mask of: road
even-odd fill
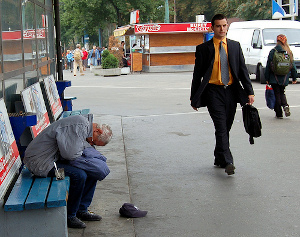
[[[107,77],[95,76],[87,70],[85,76],[73,77],[70,72],[64,71],[64,80],[72,80],[72,86],[66,89],[65,95],[78,96],[73,105],[74,109],[90,108],[96,120],[110,124],[114,132],[114,137],[109,145],[98,149],[107,157],[111,173],[104,181],[99,182],[91,209],[104,217],[100,222],[88,223],[88,227],[84,230],[69,229],[69,236],[149,237],[187,236],[222,237],[236,236],[251,237],[300,236],[299,226],[300,166],[299,158],[300,84],[289,85],[286,92],[291,111],[291,117],[279,120],[275,118],[275,113],[266,107],[264,96],[265,86],[253,81],[255,96],[255,105],[259,110],[263,128],[262,137],[255,139],[255,145],[250,145],[243,126],[241,110],[239,105],[231,134],[231,150],[235,160],[236,174],[228,177],[224,170],[213,166],[214,127],[205,107],[196,112],[189,106],[189,97],[192,72],[174,73],[138,73],[116,77]],[[124,202],[131,202],[143,210],[147,210],[149,214],[145,218],[129,219],[119,217],[118,210]]]

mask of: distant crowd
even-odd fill
[[[67,50],[66,58],[66,62],[65,69],[69,70],[72,72],[74,72],[74,76],[76,76],[77,67],[79,67],[80,73],[82,75],[84,75],[83,71],[85,71],[87,67],[92,66],[90,65],[97,66],[101,65],[101,60],[103,51],[107,49],[105,47],[99,48],[101,47],[92,46],[94,47],[90,50],[88,52],[85,48],[81,48],[81,44],[77,44],[75,50]]]

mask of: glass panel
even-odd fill
[[[40,75],[39,76],[41,77],[49,75],[48,68],[49,65],[48,64],[41,67],[40,68],[39,73],[40,71]]]
[[[22,58],[22,51],[21,32],[21,28],[20,5],[20,0],[2,0],[2,13],[1,17],[2,25],[3,52],[3,68],[5,73],[11,71],[16,70],[23,67]]]
[[[55,75],[55,63],[54,64],[53,62],[55,62],[55,57],[56,50],[55,46],[54,33],[54,24],[52,12],[47,11],[47,22],[46,26],[47,38],[47,45],[48,59],[53,60],[52,64],[51,62],[50,72],[49,73],[53,75]]]
[[[35,71],[30,71],[25,73],[26,82],[25,84],[25,88],[39,81],[38,78],[37,71],[33,70]]]
[[[2,85],[2,80],[0,83],[0,98],[3,98],[3,94]]]
[[[5,90],[5,101],[7,109],[9,113],[14,112],[15,112],[15,103],[13,103],[17,100],[19,100],[19,96],[16,96],[16,94],[20,94],[20,92],[23,88],[23,74],[21,74],[17,76],[9,79],[4,82]]]
[[[46,21],[45,10],[42,8],[36,5],[36,24],[37,30],[36,28],[37,34],[37,39],[38,61],[39,63],[44,62],[47,60],[46,53],[47,52],[46,47],[46,42],[45,29]]]
[[[49,54],[48,56],[50,60],[55,58],[55,50],[54,33],[54,24],[53,19],[52,12],[47,11],[47,22],[46,26],[47,40],[47,51]]]
[[[52,63],[51,61],[50,68],[50,76],[51,74],[54,75],[54,78],[57,79],[56,70],[56,63],[54,60]]]
[[[22,9],[23,27],[24,47],[25,66],[36,65],[36,49],[35,34],[34,13],[34,4],[28,1],[24,1],[27,3],[22,2]]]
[[[45,5],[47,6],[51,6],[52,8],[52,0],[45,0]]]
[[[289,45],[295,45],[299,46],[300,44],[300,29],[287,29],[289,28],[282,29],[276,28],[278,29],[265,29],[263,30],[264,44],[267,45],[276,45],[277,41],[276,42],[277,35],[282,34],[286,35],[288,42]]]

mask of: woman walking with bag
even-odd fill
[[[275,104],[274,111],[275,109],[276,118],[283,118],[283,114],[282,107],[286,117],[290,116],[290,109],[286,98],[285,91],[285,87],[288,85],[290,76],[292,76],[293,80],[293,84],[297,84],[297,72],[293,57],[293,54],[287,42],[286,36],[282,34],[277,36],[277,43],[275,47],[270,52],[268,58],[265,72],[265,76],[267,83],[271,85],[274,91],[276,102],[275,100]]]

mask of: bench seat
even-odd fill
[[[64,118],[75,115],[85,115],[89,114],[90,110],[91,109],[82,109],[82,110],[66,111],[63,112],[60,118]]]
[[[25,236],[23,237],[41,236],[45,237],[49,236],[68,236],[67,221],[67,211],[66,206],[70,180],[68,176],[63,180],[56,180],[56,178],[46,177],[48,178],[36,177],[31,174],[27,168],[23,168],[4,206],[6,223],[4,236],[6,237]],[[16,221],[17,220],[18,225],[16,228]]]
[[[23,169],[16,182],[4,206],[4,211],[19,211],[45,208],[66,206],[66,196],[68,192],[69,184],[69,177],[67,177],[63,180],[58,180],[54,177],[55,178],[46,177],[48,178],[34,177],[27,168]]]

